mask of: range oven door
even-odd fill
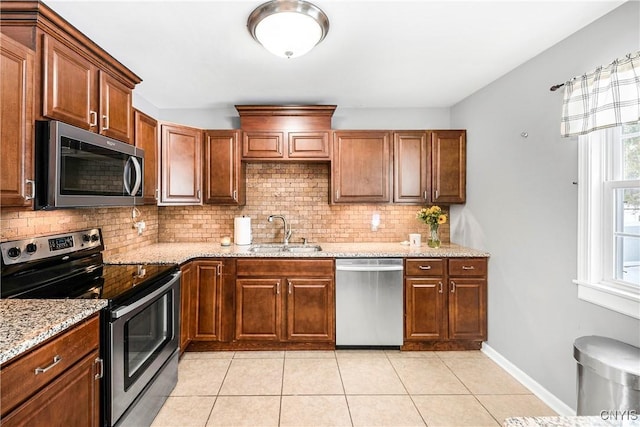
[[[107,326],[108,346],[108,356],[106,361],[107,382],[105,413],[108,425],[115,425],[132,404],[142,404],[139,398],[152,382],[163,382],[162,378],[156,377],[159,372],[167,372],[161,368],[177,353],[179,337],[180,272],[176,271],[159,286],[154,286],[150,292],[137,298],[126,305],[121,305],[112,309],[108,316],[110,319]]]

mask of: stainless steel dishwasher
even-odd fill
[[[403,344],[403,260],[396,258],[355,258],[353,259],[336,259],[336,346],[349,347],[360,347],[399,346]]]

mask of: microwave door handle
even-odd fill
[[[131,156],[129,160],[133,163],[135,171],[135,183],[133,189],[128,193],[132,196],[135,196],[140,188],[140,187],[142,183],[142,169],[140,163],[137,158]]]
[[[133,157],[129,157],[125,163],[124,167],[123,176],[123,183],[127,194],[131,195],[131,189],[129,185],[129,179],[131,171],[131,168],[130,163]]]

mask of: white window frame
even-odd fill
[[[612,175],[614,162],[613,141],[620,138],[621,127],[616,127],[593,132],[579,137],[578,150],[578,179],[579,183],[578,202],[578,242],[577,279],[573,281],[578,285],[578,298],[599,305],[640,320],[640,284],[636,285],[614,279],[613,269],[615,268],[613,235],[615,224],[613,209],[613,195],[616,188],[626,188],[640,185],[640,180],[615,181]]]

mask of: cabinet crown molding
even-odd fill
[[[240,125],[243,130],[326,130],[331,129],[331,119],[336,108],[336,105],[236,105],[235,107],[240,116]]]

